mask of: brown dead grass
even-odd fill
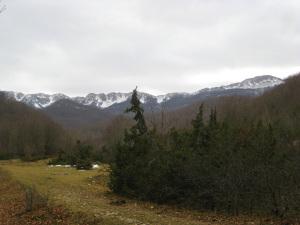
[[[7,174],[0,170],[0,184],[1,182],[0,191],[0,224],[11,225],[30,224],[35,225],[44,224],[42,225],[51,224],[60,224],[64,225],[71,224],[70,214],[65,211],[62,207],[50,207],[45,204],[33,209],[31,212],[26,212],[25,190],[23,186],[16,182],[11,179]]]
[[[84,225],[101,224],[101,220],[92,219],[85,215],[78,213],[71,213],[62,206],[49,205],[45,198],[44,199],[33,197],[33,209],[27,213],[26,208],[26,193],[27,187],[19,183],[14,180],[4,171],[0,170],[0,225],[78,225]],[[34,193],[35,197],[40,195],[38,193]]]

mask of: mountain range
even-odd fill
[[[42,93],[32,94],[26,94],[18,92],[8,91],[4,91],[4,93],[7,97],[16,101],[21,102],[32,107],[43,111],[55,120],[68,127],[88,125],[95,123],[95,121],[100,121],[122,113],[129,104],[131,93],[115,93],[115,92],[106,94],[102,93],[99,94],[91,93],[83,97],[70,97],[64,94],[55,94],[51,95]],[[279,78],[269,75],[265,75],[261,76],[258,76],[236,83],[225,86],[210,88],[205,88],[193,93],[172,93],[157,96],[146,93],[139,92],[140,99],[146,111],[150,111],[154,112],[162,109],[167,110],[172,110],[192,104],[196,102],[205,100],[209,98],[227,96],[256,96],[262,94],[267,90],[284,82],[284,81]]]

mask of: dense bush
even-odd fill
[[[192,128],[184,130],[171,129],[167,134],[158,134],[153,130],[148,131],[143,116],[143,111],[138,100],[136,91],[134,91],[132,99],[132,106],[128,111],[135,114],[136,125],[125,133],[123,141],[115,145],[116,153],[116,158],[112,168],[110,186],[113,191],[120,194],[161,203],[167,202],[181,204],[191,207],[213,210],[225,211],[234,214],[242,212],[265,212],[280,216],[300,213],[300,152],[299,145],[294,145],[294,138],[278,119],[276,122],[248,121],[244,123],[236,123],[229,119],[221,121],[217,121],[217,111],[212,109],[207,123],[203,118],[203,106],[201,106],[196,117],[192,122]]]
[[[74,166],[78,169],[83,169],[87,170],[92,169],[92,161],[93,163],[92,157],[92,153],[93,149],[90,145],[84,144],[83,144],[79,141],[78,140],[75,146],[74,146],[72,150],[67,152],[61,151],[59,153],[57,157],[49,161],[50,166],[51,165],[69,165]]]

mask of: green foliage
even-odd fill
[[[147,128],[144,117],[143,113],[144,111],[142,107],[141,108],[141,103],[138,97],[137,88],[133,91],[133,92],[131,100],[131,107],[125,110],[128,114],[130,112],[135,114],[134,117],[134,121],[135,119],[136,123],[131,129],[132,135],[142,135],[146,133],[147,132]]]
[[[92,147],[88,145],[84,145],[79,142],[78,141],[76,147],[75,152],[75,160],[76,168],[79,169],[83,169],[87,170],[92,169],[92,161],[91,159]]]
[[[115,145],[116,153],[116,158],[112,168],[110,187],[114,192],[125,195],[153,201],[160,203],[175,203],[197,208],[222,211],[232,214],[237,214],[241,212],[254,213],[264,212],[283,217],[287,215],[300,213],[300,155],[299,146],[293,142],[294,138],[278,119],[276,122],[249,121],[245,123],[237,123],[229,119],[218,121],[216,109],[212,109],[207,123],[203,118],[203,104],[199,109],[197,116],[192,122],[192,128],[188,130],[181,130],[171,129],[168,133],[159,135],[154,131],[149,131],[144,122],[143,113],[135,89],[133,96],[132,106],[129,111],[135,113],[136,124],[130,130],[125,132],[123,141]]]
[[[79,141],[78,140],[75,146],[72,150],[68,152],[60,151],[57,157],[51,160],[50,160],[48,164],[53,165],[69,165],[76,166],[77,169],[82,169],[87,170],[92,169],[92,154],[93,150],[92,146],[84,144],[83,144]]]
[[[141,108],[136,89],[133,92],[131,102],[131,107],[125,111],[134,113],[134,119],[136,123],[128,132],[126,129],[124,136],[124,140],[122,143],[118,143],[115,147],[116,151],[116,156],[114,165],[112,167],[112,171],[111,175],[110,186],[115,192],[123,194],[127,194],[133,196],[137,196],[138,190],[146,185],[145,180],[141,179],[144,175],[146,167],[145,163],[146,159],[148,150],[153,149],[155,144],[152,141],[151,135],[147,131],[147,129],[143,114],[143,109]],[[135,171],[135,177],[131,176]]]

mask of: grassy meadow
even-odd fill
[[[161,224],[180,225],[187,224],[185,225],[225,224],[272,224],[274,223],[263,222],[259,219],[255,219],[247,217],[231,217],[219,215],[211,213],[180,209],[170,206],[166,206],[122,198],[111,193],[107,186],[109,171],[108,165],[101,165],[98,169],[86,171],[77,170],[73,168],[57,167],[49,167],[46,161],[40,161],[32,163],[22,162],[15,159],[10,161],[4,161],[0,162],[0,169],[8,174],[14,180],[26,187],[32,187],[48,200],[49,204],[62,206],[75,214],[81,214],[90,218],[90,221],[97,221],[89,224],[117,225],[134,224],[151,224],[156,225]],[[124,200],[125,202],[119,201]]]

